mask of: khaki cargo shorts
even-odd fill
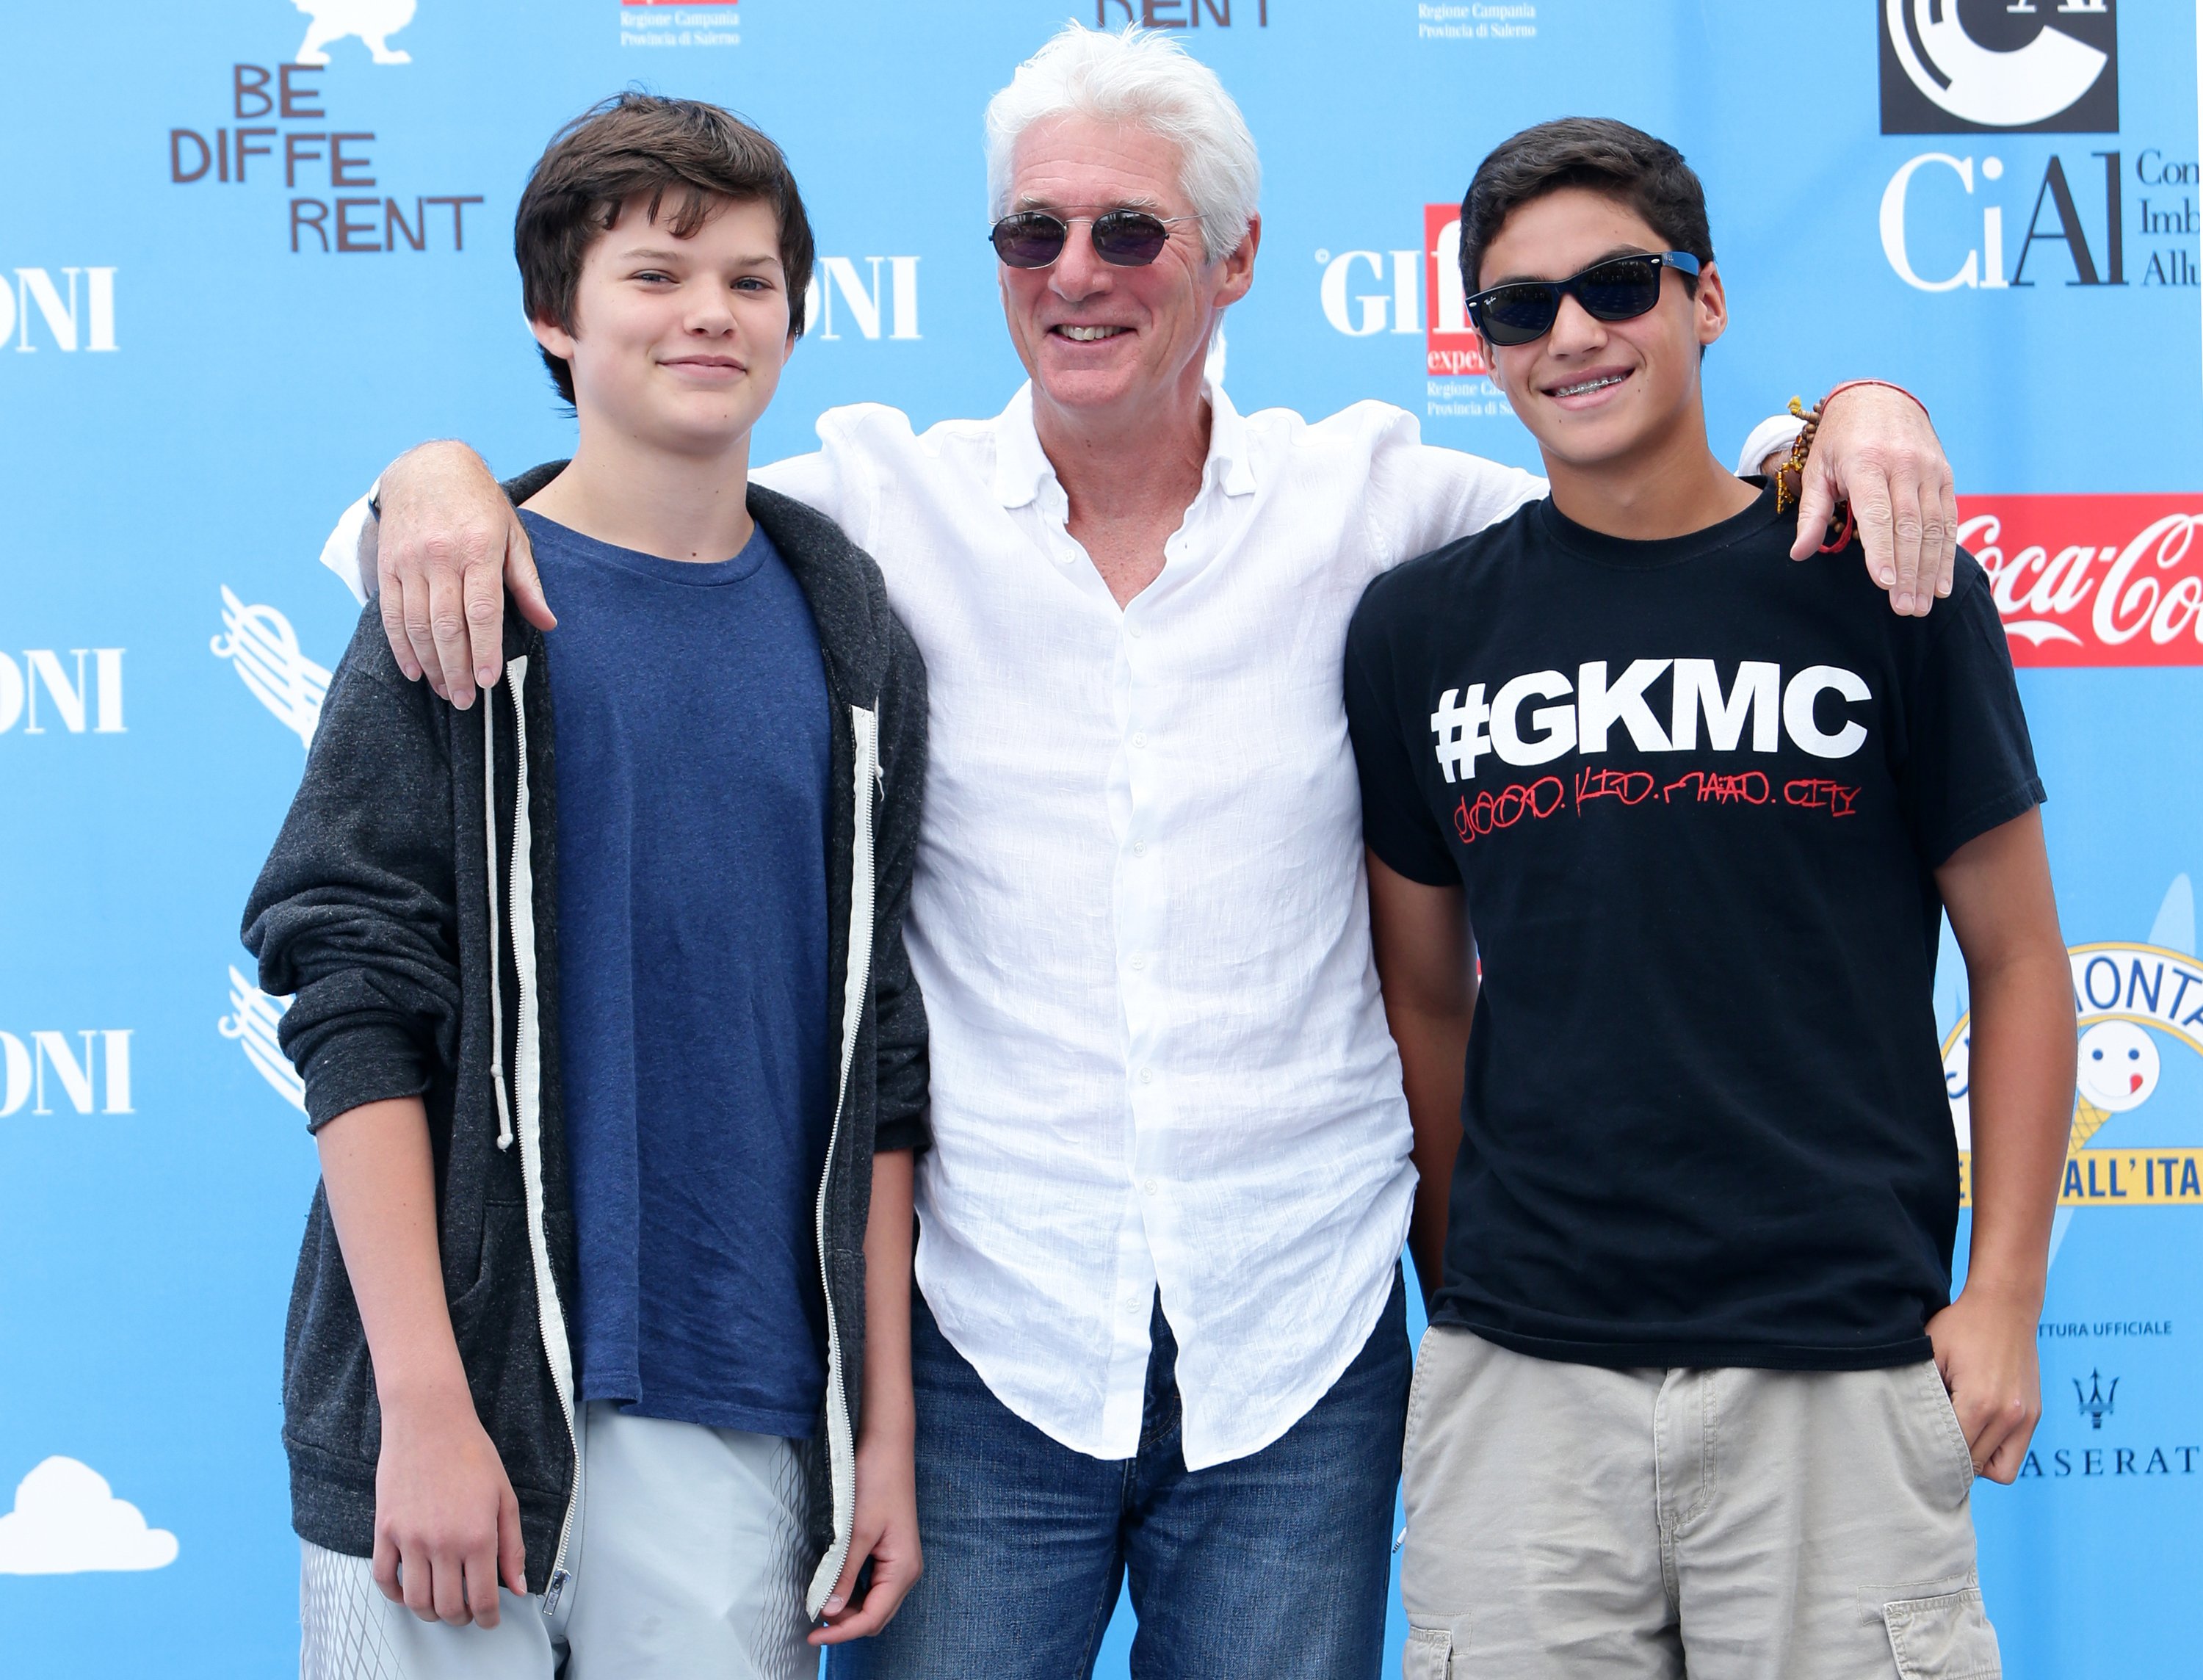
[[[1974,1470],[1962,1430],[1933,1362],[1857,1373],[1734,1369],[1621,1371],[1527,1358],[1457,1329],[1433,1326],[1422,1341],[1413,1382],[1404,1455],[1406,1680],[1997,1680],[1999,1645],[1982,1609],[1969,1502]]]

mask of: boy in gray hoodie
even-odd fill
[[[531,328],[581,429],[576,458],[512,486],[564,628],[505,614],[505,679],[463,713],[400,672],[371,607],[334,680],[299,793],[248,905],[245,936],[270,992],[295,993],[281,1035],[302,1076],[322,1164],[289,1316],[284,1394],[308,1676],[550,1676],[576,1658],[588,1672],[783,1676],[816,1665],[815,1646],[875,1632],[917,1577],[908,1339],[912,1157],[926,1142],[924,1015],[901,945],[924,772],[924,670],[871,562],[821,515],[747,483],[748,439],[800,332],[813,244],[795,184],[771,142],[717,107],[629,93],[570,125],[542,157],[520,204],[515,240]]]

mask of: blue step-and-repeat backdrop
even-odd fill
[[[505,469],[564,452],[569,435],[520,319],[509,223],[529,164],[558,122],[628,84],[729,103],[786,144],[815,212],[823,253],[812,321],[759,439],[760,460],[804,448],[824,406],[886,400],[924,422],[998,410],[1021,377],[999,322],[978,134],[983,101],[1064,18],[1152,24],[1216,67],[1248,113],[1268,172],[1259,283],[1230,318],[1228,381],[1239,404],[1323,413],[1372,397],[1417,413],[1430,439],[1527,464],[1536,457],[1463,330],[1451,209],[1485,150],[1522,124],[1565,113],[1615,114],[1677,141],[1705,177],[1736,324],[1707,363],[1716,441],[1844,375],[1884,374],[1925,395],[1958,471],[1969,543],[1993,572],[2052,799],[2046,815],[2083,1035],[2070,1160],[2041,1341],[2046,1413],[2022,1480],[1977,1494],[1985,1589],[2015,1680],[2193,1674],[2203,1513],[2203,988],[2194,884],[2203,873],[2203,332],[2195,7],[2161,0],[748,0],[716,5],[621,0],[15,0],[0,16],[0,1673],[15,1680],[281,1674],[296,1660],[296,1569],[277,1429],[281,1317],[315,1157],[237,929],[243,899],[288,799],[354,610],[315,557],[332,520],[386,459],[425,434],[464,435]],[[1960,1136],[1967,1090],[1964,973],[1947,948],[1937,1002]]]

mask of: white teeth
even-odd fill
[[[1084,342],[1095,341],[1116,335],[1128,329],[1112,326],[1065,326],[1060,329],[1065,336],[1075,341]]]
[[[1586,393],[1621,382],[1626,375],[1610,375],[1588,380],[1577,384],[1556,388],[1554,394],[1557,397],[1566,397]]]

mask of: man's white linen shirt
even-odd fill
[[[995,419],[944,421],[918,435],[897,410],[856,404],[820,417],[821,451],[756,469],[756,481],[821,509],[875,557],[928,666],[929,780],[906,938],[930,1017],[933,1147],[918,1166],[917,1280],[942,1331],[1006,1406],[1068,1447],[1107,1460],[1137,1453],[1156,1290],[1177,1341],[1184,1461],[1194,1470],[1251,1454],[1279,1438],[1322,1397],[1367,1342],[1388,1299],[1412,1204],[1411,1128],[1371,958],[1358,786],[1342,699],[1344,634],[1367,583],[1388,567],[1484,528],[1546,491],[1537,475],[1422,443],[1414,416],[1369,401],[1312,424],[1284,409],[1242,416],[1216,385],[1204,477],[1155,580],[1121,610],[1067,525],[1068,499],[1036,436],[1029,386]],[[374,535],[362,499],[332,537],[323,559],[356,589]]]
[[[1154,581],[1122,610],[1067,526],[1068,502],[1036,434],[1029,386],[994,420],[945,421],[917,436],[901,412],[873,404],[832,410],[818,421],[822,451],[759,469],[757,480],[824,510],[875,557],[928,665],[929,778],[906,939],[930,1019],[933,1147],[918,1171],[918,1283],[947,1337],[1010,1410],[1074,1450],[1109,1460],[1137,1452],[1156,1289],[1177,1341],[1184,1461],[1191,1470],[1251,1454],[1282,1435],[1337,1380],[1371,1335],[1389,1295],[1414,1194],[1410,1123],[1371,961],[1358,787],[1342,699],[1344,633],[1366,584],[1381,570],[1497,520],[1546,487],[1532,474],[1422,444],[1413,416],[1369,402],[1312,425],[1281,409],[1242,417],[1217,386],[1203,480]]]

